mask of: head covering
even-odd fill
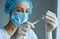
[[[33,13],[32,12],[32,10],[33,6],[31,1],[29,0],[7,0],[5,4],[5,8],[4,9],[5,13],[6,13],[10,14],[10,10],[11,12],[16,6],[22,2],[28,2],[30,5],[30,9],[28,10],[30,10],[29,14]]]

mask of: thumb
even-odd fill
[[[32,24],[34,23],[28,22],[27,23],[29,26],[30,24],[30,27],[34,28],[36,27]]]

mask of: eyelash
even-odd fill
[[[22,12],[22,10],[17,10],[17,12]],[[28,13],[30,11],[28,10],[25,12]]]
[[[21,12],[23,10],[17,10],[17,12]]]
[[[29,11],[26,11],[27,14]]]

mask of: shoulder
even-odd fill
[[[3,33],[4,29],[3,31],[3,28],[0,28],[0,34]]]
[[[31,37],[31,39],[38,39],[38,38],[35,32],[31,29],[29,30],[29,34]]]
[[[0,28],[0,39],[3,39],[3,28]]]
[[[0,28],[0,39],[9,39],[10,38],[8,34],[4,28]]]

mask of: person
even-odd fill
[[[10,15],[10,19],[7,25],[3,27],[0,27],[0,39],[15,39],[13,38],[18,39],[38,39],[37,35],[35,33],[31,28],[32,26],[31,27],[32,23],[28,22],[28,15],[31,14],[32,14],[32,10],[33,6],[32,2],[29,0],[7,0],[5,4],[5,10],[4,8],[5,13]],[[52,31],[56,28],[57,20],[56,15],[55,14],[51,12],[52,13],[48,13],[50,12],[49,10],[45,17],[45,29],[46,35],[46,39],[52,39]],[[17,33],[16,32],[20,33],[18,34],[15,36],[13,35]],[[16,36],[18,35],[19,36],[21,36],[17,38]],[[27,24],[27,25],[26,26],[26,24]]]

